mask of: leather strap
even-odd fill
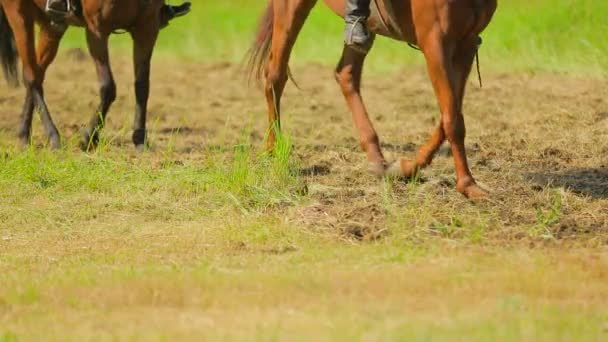
[[[396,19],[395,13],[393,5],[393,0],[373,0],[371,3],[371,14],[370,18],[381,26],[375,28],[382,30],[384,34],[401,40],[404,38],[400,27]]]

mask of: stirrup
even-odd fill
[[[47,0],[46,3],[45,10],[48,15],[55,20],[63,20],[67,19],[70,14],[73,10],[71,1],[69,0],[66,1],[66,11],[61,11],[54,9],[49,6],[50,2],[51,1]]]

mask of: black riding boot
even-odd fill
[[[371,45],[371,35],[365,23],[370,15],[370,0],[346,0],[345,31],[345,44],[362,52],[367,52]]]
[[[161,28],[166,27],[172,19],[185,15],[190,12],[191,8],[191,1],[187,1],[182,4],[178,6],[174,6],[165,4],[161,10]]]

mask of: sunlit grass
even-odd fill
[[[170,151],[160,158],[156,155],[144,155],[134,159],[125,154],[119,153],[102,144],[95,154],[74,155],[71,149],[53,152],[44,149],[39,151],[31,148],[24,152],[10,151],[0,155],[0,185],[3,189],[1,196],[6,198],[0,210],[0,217],[5,217],[4,224],[28,218],[12,214],[22,204],[21,199],[42,196],[57,200],[68,199],[81,193],[86,193],[93,197],[97,194],[116,199],[106,208],[119,208],[132,201],[131,197],[148,193],[159,210],[169,212],[190,201],[205,201],[198,203],[207,210],[221,209],[225,205],[236,205],[239,210],[259,209],[289,201],[297,201],[298,181],[297,167],[289,157],[290,148],[284,140],[279,139],[276,158],[256,151],[248,141],[228,149],[227,153],[211,153],[203,163],[184,165],[173,160]],[[32,207],[34,213],[39,212]]]

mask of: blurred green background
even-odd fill
[[[499,71],[524,70],[536,70],[604,76],[608,67],[608,19],[608,0],[504,0],[499,2],[499,6],[493,21],[483,35],[484,43],[481,53],[483,67]],[[220,61],[241,62],[252,40],[259,16],[266,5],[266,1],[240,0],[194,0],[192,13],[186,17],[175,20],[170,27],[163,31],[158,45],[157,58],[177,57],[199,62],[215,62]],[[342,45],[342,22],[319,1],[301,35],[291,63],[309,63],[314,62],[333,65],[339,56]],[[380,38],[370,56],[368,67],[373,71],[390,71],[410,64],[423,62],[422,56],[402,43]],[[73,28],[63,43],[63,48],[84,47],[83,29]],[[126,35],[113,37],[112,44],[116,51],[130,48],[130,38]],[[178,4],[179,0],[172,0],[171,3]]]

